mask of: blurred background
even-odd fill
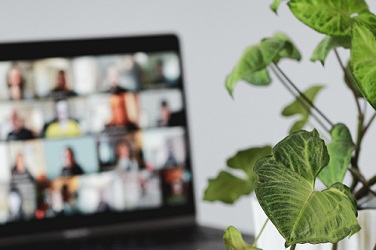
[[[309,61],[312,52],[323,37],[297,21],[283,3],[280,8],[277,16],[268,8],[273,0],[209,0],[205,1],[155,0],[134,1],[128,0],[83,0],[79,1],[71,0],[60,1],[38,0],[31,1],[13,0],[3,0],[0,10],[0,43],[35,40],[123,36],[166,33],[173,33],[179,36],[181,44],[191,140],[198,219],[199,224],[224,228],[232,224],[244,232],[253,233],[252,210],[249,196],[241,199],[236,205],[203,202],[202,197],[207,184],[207,179],[215,177],[221,168],[225,167],[225,160],[238,150],[253,146],[260,146],[274,144],[286,136],[290,127],[295,120],[282,118],[280,114],[283,107],[294,99],[289,94],[275,78],[271,86],[258,88],[248,86],[243,82],[236,87],[233,100],[224,88],[224,79],[231,70],[247,46],[257,43],[262,38],[271,36],[278,31],[284,32],[292,38],[303,54],[302,64],[290,61],[282,62],[281,67],[302,90],[313,84],[326,84],[325,88],[317,97],[317,104],[333,122],[345,122],[353,133],[356,129],[355,124],[356,117],[354,101],[350,92],[344,85],[339,66],[331,52],[324,68],[320,63],[313,63]],[[365,143],[361,164],[374,160],[373,151],[376,147],[375,141],[376,129],[372,128]],[[344,62],[348,57],[348,51],[339,50]],[[364,172],[368,175],[375,172],[370,166]],[[371,9],[375,11],[376,3],[369,1]],[[307,129],[312,129],[315,124],[310,124]]]

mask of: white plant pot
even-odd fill
[[[338,246],[338,250],[372,250],[376,243],[376,210],[359,210],[358,220],[362,230],[356,234],[339,242]],[[257,247],[258,247],[264,250],[283,250],[285,249],[284,245],[285,241],[273,224],[269,221],[257,243]],[[255,196],[251,196],[251,200],[253,212],[254,230],[255,236],[259,233],[267,218],[264,212],[260,206]],[[332,250],[332,244],[327,243],[325,244],[312,245],[310,244],[297,244],[296,250]]]

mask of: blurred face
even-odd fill
[[[22,154],[18,154],[16,158],[16,166],[17,172],[21,173],[25,172],[26,168],[25,167],[23,156]]]
[[[17,86],[20,87],[22,82],[22,76],[21,71],[17,68],[13,68],[9,71],[8,78],[8,82],[11,87]]]
[[[74,157],[71,151],[72,150],[66,149],[64,154],[65,160],[65,166],[70,167],[72,167],[74,164]]]
[[[122,144],[119,144],[117,149],[118,157],[121,158],[128,158],[129,160],[130,156],[130,151],[128,147],[125,143],[120,143]]]
[[[123,97],[121,96],[112,96],[111,99],[111,106],[113,117],[113,121],[115,124],[116,125],[123,125],[127,123],[126,111]]]
[[[13,130],[16,131],[20,130],[22,127],[22,122],[20,118],[16,112],[14,111],[11,116],[11,122]]]
[[[21,71],[17,68],[13,68],[9,71],[8,75],[8,79],[9,89],[10,98],[14,100],[18,100],[22,99],[22,76]]]
[[[67,102],[65,101],[61,101],[56,104],[57,119],[60,121],[64,121],[68,119],[69,117],[69,107]]]
[[[66,82],[65,73],[63,72],[59,72],[57,76],[57,88],[60,89],[65,89]]]
[[[170,115],[170,112],[167,106],[162,106],[161,109],[161,119],[163,123],[167,123],[169,119]]]

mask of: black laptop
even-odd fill
[[[178,38],[174,35],[155,35],[151,36],[12,43],[0,45],[0,246],[11,248],[84,249],[213,249],[225,248],[222,242],[222,231],[197,227],[195,223],[195,208],[193,190],[194,183],[190,155],[189,135],[183,77],[183,68]]]

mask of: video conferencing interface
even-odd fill
[[[191,174],[187,165],[187,147],[185,122],[185,110],[181,82],[181,71],[179,57],[175,52],[166,51],[155,53],[139,53],[111,55],[85,56],[70,58],[50,58],[37,60],[0,62],[0,223],[5,224],[22,221],[44,220],[64,216],[87,215],[108,212],[122,212],[183,206],[189,202],[189,189]]]

